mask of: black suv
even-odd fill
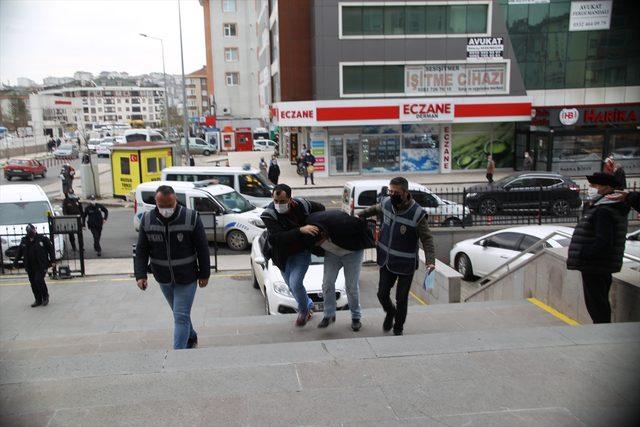
[[[567,176],[554,173],[536,172],[525,172],[511,175],[491,184],[476,185],[466,189],[466,205],[474,212],[481,215],[495,215],[501,210],[537,210],[542,204],[542,208],[557,216],[564,216],[569,215],[572,209],[579,208],[582,203],[580,196],[580,187]]]

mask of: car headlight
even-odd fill
[[[266,228],[264,223],[261,219],[257,218],[255,219],[251,219],[250,218],[249,223],[259,228]]]
[[[278,281],[273,283],[273,288],[275,292],[281,295],[288,297],[294,297],[291,293],[287,284],[283,282]]]
[[[468,198],[472,198],[477,196],[477,193],[469,193],[465,196]]]

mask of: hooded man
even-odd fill
[[[45,236],[37,233],[36,228],[31,224],[26,225],[26,236],[21,239],[17,254],[14,260],[14,265],[17,266],[20,260],[24,259],[24,267],[28,275],[29,281],[36,301],[30,307],[45,306],[49,304],[49,295],[45,280],[46,273],[50,265],[55,265],[55,255],[54,248],[50,240]]]
[[[581,271],[586,306],[593,323],[611,323],[611,309],[609,301],[609,293],[612,281],[612,274],[621,270],[625,247],[628,222],[627,218],[629,207],[621,201],[612,200],[605,196],[613,194],[618,182],[614,176],[606,173],[599,172],[587,177],[590,185],[589,191],[590,203],[586,204],[581,217],[574,231],[568,251],[567,269]]]

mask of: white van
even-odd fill
[[[254,205],[260,207],[266,207],[272,200],[272,185],[268,183],[258,169],[246,169],[238,167],[211,167],[203,166],[201,167],[170,167],[162,170],[162,180],[171,181],[180,181],[193,182],[211,180],[217,180],[219,184],[231,187],[241,194]]]
[[[220,215],[217,218],[216,237],[218,242],[226,242],[230,249],[240,251],[244,250],[249,247],[254,238],[262,233],[266,227],[260,217],[264,209],[257,208],[230,187],[223,185],[209,185],[205,183],[178,182],[168,181],[154,181],[141,184],[136,188],[133,220],[134,228],[138,231],[143,213],[151,211],[155,208],[155,191],[161,185],[170,185],[175,190],[178,203],[199,212],[215,212]],[[207,230],[207,236],[210,241],[214,240],[214,230]]]
[[[137,141],[145,141],[150,142],[167,141],[163,134],[158,131],[147,129],[129,129],[124,132],[124,138],[127,143]]]
[[[463,206],[454,202],[442,199],[423,185],[409,181],[409,191],[414,199],[429,215],[430,222],[435,222],[445,226],[461,226],[464,218],[465,225],[471,224],[472,218],[469,210],[467,207],[463,217]],[[343,191],[342,210],[351,215],[356,215],[365,209],[377,203],[380,195],[389,186],[389,180],[359,180],[346,182]]]
[[[55,214],[52,205],[41,187],[33,184],[19,184],[15,185],[0,185],[0,238],[4,264],[11,264],[16,255],[22,237],[26,235],[25,227],[30,223],[34,225],[38,233],[49,236],[49,228],[48,217]],[[62,259],[64,252],[64,235],[57,234],[54,239],[55,255],[56,259]]]

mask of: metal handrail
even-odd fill
[[[506,261],[483,277],[473,282],[481,287],[465,298],[465,301],[488,288],[499,280],[503,278],[506,274],[510,272],[509,265],[515,261],[530,253],[531,250],[542,243],[546,242],[553,237],[557,235],[571,239],[572,235],[563,231],[556,230],[532,244],[515,257]],[[640,263],[640,258],[623,252],[623,257],[631,260]],[[492,279],[491,276],[496,273],[505,268],[506,266],[506,271],[502,274]],[[541,247],[538,251],[535,252],[536,254],[545,248]]]

